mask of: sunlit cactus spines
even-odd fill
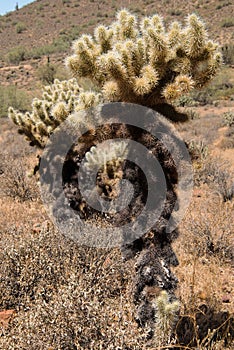
[[[32,111],[24,114],[10,107],[9,110],[9,117],[19,128],[19,132],[25,135],[27,140],[32,144],[40,148],[44,148],[49,136],[59,124],[63,122],[71,113],[97,105],[101,100],[101,95],[94,92],[86,92],[81,89],[75,79],[60,81],[56,79],[52,85],[45,86],[43,89],[42,99],[34,98],[32,102]]]
[[[208,35],[203,22],[197,15],[193,14],[187,17],[185,26],[176,21],[172,23],[168,29],[164,25],[162,17],[156,14],[151,17],[145,17],[139,21],[132,13],[125,9],[118,12],[115,20],[108,28],[102,25],[97,27],[94,32],[94,36],[81,36],[73,45],[74,54],[66,59],[66,64],[76,77],[90,77],[102,90],[104,97],[107,101],[116,101],[138,103],[158,110],[158,106],[166,103],[171,104],[180,96],[189,92],[196,88],[200,88],[210,81],[222,64],[222,58],[217,44],[208,39]]]
[[[127,158],[128,151],[127,146],[128,146],[127,142],[123,141],[119,141],[121,142],[111,142],[108,146],[103,148],[102,151],[95,146],[91,147],[90,151],[86,153],[85,157],[85,161],[84,165],[87,170],[89,170],[96,166],[100,166],[99,167],[103,166],[107,162],[115,161],[122,162]]]
[[[154,345],[159,346],[165,345],[169,344],[172,340],[173,332],[174,327],[178,318],[178,313],[180,308],[180,304],[177,300],[171,302],[168,294],[164,289],[156,299],[155,297],[154,303],[156,311],[156,317],[154,339]]]

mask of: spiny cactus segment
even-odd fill
[[[81,89],[75,79],[60,81],[57,78],[52,85],[45,86],[43,89],[42,99],[34,98],[32,102],[32,112],[21,113],[11,107],[9,109],[9,117],[19,128],[19,132],[25,135],[27,140],[33,145],[43,148],[49,136],[57,126],[67,118],[72,112],[91,107],[97,105],[101,100],[100,94],[93,92],[86,92]]]
[[[171,302],[168,294],[164,289],[160,294],[154,301],[156,312],[156,319],[155,326],[154,341],[156,346],[162,345],[166,345],[170,343],[172,339],[172,331],[175,325],[178,318],[178,314],[180,307],[180,303],[176,300]]]
[[[93,167],[97,165],[100,167],[104,165],[108,162],[110,162],[114,160],[118,160],[119,162],[123,162],[123,161],[127,156],[128,152],[127,147],[127,142],[123,141],[119,141],[121,142],[112,142],[107,146],[109,147],[105,147],[101,150],[95,146],[91,147],[90,151],[86,153],[85,158],[85,162],[84,167],[88,170],[92,169]]]
[[[76,78],[89,78],[101,88],[102,95],[94,92],[85,92],[79,86],[75,78],[67,81],[55,80],[53,85],[44,87],[42,99],[34,99],[32,103],[32,112],[23,114],[9,107],[9,116],[19,127],[19,132],[25,134],[31,144],[43,148],[48,137],[58,125],[68,117],[73,111],[77,111],[94,106],[103,101],[111,102],[116,101],[136,103],[150,107],[175,120],[176,116],[170,116],[176,111],[165,108],[182,95],[189,93],[193,89],[203,87],[216,73],[222,62],[221,56],[217,44],[209,40],[203,22],[194,14],[187,16],[185,28],[178,22],[173,22],[167,31],[164,25],[163,20],[158,14],[151,17],[145,17],[140,21],[132,14],[126,10],[121,10],[117,15],[116,20],[108,27],[101,25],[96,28],[93,35],[83,35],[72,45],[74,54],[66,59],[66,64]]]
[[[193,89],[202,87],[214,76],[217,70],[221,66],[222,60],[217,44],[209,40],[203,22],[194,14],[188,16],[184,27],[178,22],[174,22],[167,31],[161,18],[158,14],[151,17],[145,17],[139,22],[136,17],[126,10],[121,10],[117,15],[117,19],[108,27],[101,25],[96,28],[93,36],[89,35],[83,35],[72,44],[74,54],[66,59],[66,64],[76,77],[88,77],[97,83],[101,87],[104,98],[109,101],[131,102],[153,107],[163,103],[170,103],[182,95],[188,93]]]

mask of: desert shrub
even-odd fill
[[[15,106],[13,107],[23,112],[24,112],[29,109],[30,103],[30,98],[29,94],[27,94],[25,90],[19,90],[15,85],[11,85],[9,86],[0,86],[0,118],[3,117],[7,117],[8,111],[9,106]]]
[[[224,136],[220,143],[220,147],[223,149],[227,149],[234,148],[234,127],[232,124],[232,126],[228,128],[229,129],[225,131]]]
[[[226,19],[222,20],[221,25],[221,27],[226,28],[228,28],[234,26],[234,22],[233,18],[224,18]]]
[[[65,41],[65,39],[61,38],[60,38],[53,40],[54,41],[50,44],[47,44],[39,47],[35,47],[28,52],[28,56],[34,58],[39,58],[44,55],[50,55],[50,54],[63,52],[67,50],[69,46],[69,42]]]
[[[55,65],[47,63],[47,64],[44,65],[39,67],[37,70],[37,73],[36,73],[38,77],[42,82],[46,84],[50,84],[54,81],[57,69],[57,68]]]
[[[184,231],[188,233],[188,237],[186,233],[185,234],[186,238],[184,240],[184,254],[189,254],[197,259],[202,259],[202,257],[210,258],[209,262],[212,263],[212,258],[216,266],[217,258],[219,259],[219,264],[231,263],[232,265],[234,261],[234,253],[232,247],[232,222],[230,219],[232,215],[232,204],[230,201],[224,202],[220,201],[214,192],[209,191],[207,195],[211,201],[209,205],[210,206],[204,205],[204,200],[198,204],[192,203],[193,208],[186,217]]]
[[[170,11],[170,13],[171,16],[180,16],[182,13],[182,11],[178,10],[174,10],[176,9]]]
[[[222,48],[223,59],[225,64],[229,64],[232,65],[234,64],[234,44],[231,43],[224,45]]]
[[[4,244],[0,253],[1,259],[4,263],[1,269],[0,290],[0,301],[3,308],[15,308],[18,314],[13,321],[14,326],[6,331],[0,329],[0,349],[25,349],[29,346],[33,349],[44,349],[45,345],[61,349],[97,349],[104,346],[105,349],[117,349],[120,344],[125,344],[136,349],[142,349],[145,338],[143,332],[138,330],[134,321],[132,304],[128,298],[128,285],[131,276],[127,265],[123,262],[119,251],[81,247],[59,235],[51,226],[44,223],[37,233],[32,231],[17,230],[13,228],[1,237]]]
[[[228,128],[224,133],[223,137],[219,145],[222,149],[225,149],[234,148],[234,113],[230,111],[226,112],[222,115],[223,122],[222,120],[222,125],[227,126]]]
[[[26,25],[22,22],[18,22],[16,25],[16,31],[18,34],[21,33],[26,30]]]
[[[6,54],[6,58],[7,62],[15,64],[19,64],[20,62],[25,60],[27,58],[28,54],[27,49],[21,46],[19,46],[12,49]]]
[[[209,185],[212,190],[216,193],[222,198],[223,202],[226,202],[232,200],[234,196],[234,190],[233,173],[228,169],[228,165],[225,162],[221,163],[219,159],[214,158],[214,159],[209,158],[202,162],[201,167],[198,168],[195,177],[195,183],[199,185],[205,183]]]
[[[228,111],[229,112],[225,112],[222,116],[223,121],[223,125],[230,127],[234,125],[234,112]]]
[[[42,11],[44,9],[44,5],[42,4],[41,4],[36,8],[40,11]]]
[[[39,58],[44,55],[49,55],[55,53],[66,52],[70,47],[71,43],[79,33],[79,27],[77,26],[73,26],[70,30],[64,31],[61,32],[58,37],[53,40],[52,43],[44,45],[39,47],[35,47],[27,52],[27,57],[38,58]]]
[[[13,158],[12,156],[8,155],[2,155],[0,159],[1,175],[1,182],[0,191],[3,194],[12,198],[15,200],[23,201],[35,199],[37,195],[37,189],[34,183],[33,179],[30,179],[27,174],[27,170],[26,165],[22,163],[21,159],[17,158]]]

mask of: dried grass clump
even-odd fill
[[[234,189],[233,172],[230,170],[227,162],[221,162],[220,159],[216,158],[207,157],[207,159],[201,158],[200,163],[195,172],[195,184],[198,185],[207,184],[213,192],[219,195],[224,202],[231,201],[234,197]]]
[[[0,349],[43,349],[47,346],[56,349],[98,349],[102,347],[108,349],[116,349],[120,346],[129,346],[140,350],[143,346],[144,333],[138,330],[133,314],[134,308],[129,297],[129,285],[131,281],[128,265],[122,261],[120,252],[115,250],[95,249],[80,247],[62,237],[50,227],[44,227],[39,233],[27,232],[23,230],[14,230],[6,232],[2,236],[1,261],[4,261],[1,271],[0,290],[0,303],[2,309],[15,309],[17,314],[8,329],[1,329]]]
[[[38,197],[38,191],[37,186],[35,182],[35,179],[29,178],[26,166],[22,160],[22,158],[16,158],[11,155],[7,154],[2,154],[0,157],[0,194],[11,197],[15,200],[21,201],[34,200]]]
[[[49,223],[44,221],[43,213],[38,230],[30,230],[30,225],[2,230],[0,258],[2,262],[0,285],[0,303],[2,309],[16,309],[16,314],[8,328],[1,328],[0,348],[4,350],[49,349],[77,349],[98,350],[102,348],[108,349],[155,350],[155,339],[148,340],[148,327],[139,328],[135,319],[135,308],[131,297],[132,279],[134,268],[134,262],[123,262],[120,251],[80,247],[60,235]],[[231,222],[227,220],[232,214],[230,202],[227,202],[224,208],[218,207],[219,216],[216,215],[217,202],[209,213],[201,208],[200,225],[191,224],[197,217],[194,212],[187,216],[185,225],[182,229],[183,245],[179,240],[177,250],[181,263],[176,272],[180,280],[179,296],[182,307],[172,340],[167,346],[159,345],[157,349],[173,348],[178,350],[183,346],[189,349],[210,350],[232,349],[229,345],[233,336],[233,322],[230,315],[220,310],[220,300],[223,288],[228,286],[224,283],[226,277],[220,272],[230,262],[231,234]],[[161,290],[152,288],[148,292],[155,301]],[[200,292],[204,289],[208,295],[202,302],[206,307],[201,308]],[[207,247],[208,237],[213,241],[214,250]],[[207,214],[211,215],[208,222],[203,223]],[[209,225],[211,232],[207,233]]]
[[[234,125],[231,126],[226,130],[224,134],[224,138],[222,139],[220,143],[220,147],[223,149],[229,149],[234,148]]]
[[[233,204],[229,201],[224,203],[215,194],[208,191],[203,188],[204,193],[194,198],[190,206],[190,209],[180,227],[181,234],[174,246],[180,262],[180,266],[176,269],[176,273],[180,282],[177,294],[181,301],[180,317],[176,328],[177,340],[182,346],[189,345],[188,349],[227,349],[232,348],[232,344],[234,337],[234,305],[232,297],[233,286],[230,277],[232,273],[232,266],[234,265],[232,225],[233,219]]]

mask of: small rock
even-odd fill
[[[15,314],[15,310],[13,309],[9,309],[11,310],[6,310],[0,311],[0,326],[4,328],[6,328],[9,324],[12,319],[13,315]]]

